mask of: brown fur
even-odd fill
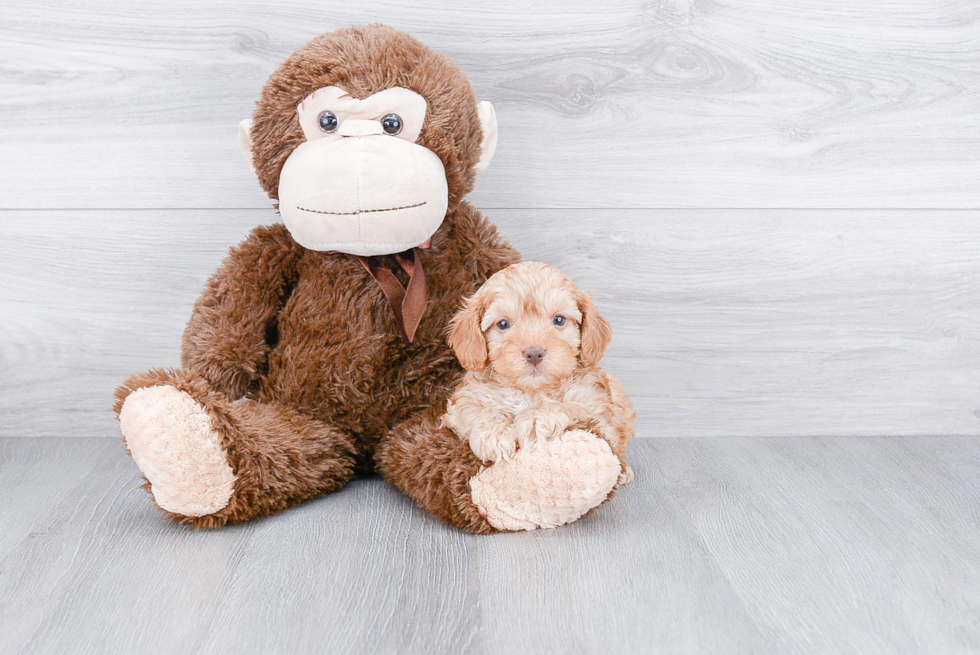
[[[195,518],[163,511],[171,519],[201,527],[215,527],[257,514],[271,514],[294,504],[340,488],[353,477],[356,444],[352,438],[333,428],[280,404],[260,403],[250,400],[231,404],[227,397],[209,386],[208,381],[190,369],[178,371],[154,369],[144,374],[133,376],[116,391],[116,414],[129,393],[138,388],[167,384],[189,394],[207,409],[212,419],[212,429],[216,430],[233,465],[233,471],[238,479],[229,505],[217,513]],[[149,491],[149,481],[142,486]]]
[[[417,92],[428,100],[425,123],[418,141],[437,154],[444,163],[449,189],[449,213],[472,189],[475,177],[474,167],[480,156],[481,131],[476,108],[476,97],[466,76],[447,56],[429,48],[413,37],[384,25],[348,28],[319,36],[293,53],[270,78],[259,100],[251,131],[254,162],[261,185],[273,199],[277,198],[280,171],[288,155],[305,140],[296,115],[296,106],[315,89],[338,85],[356,98],[363,99],[385,88],[402,87]]]
[[[466,442],[462,441],[450,430],[441,426],[439,420],[444,408],[444,403],[430,408],[397,427],[376,454],[379,467],[389,480],[411,481],[411,484],[400,485],[407,494],[444,522],[478,534],[497,533],[471,501],[469,482],[481,469],[482,463],[474,454]]]
[[[117,390],[116,414],[129,393],[141,387],[169,384],[187,393],[209,410],[237,480],[230,504],[218,513],[199,518],[169,516],[197,527],[213,527],[269,514],[342,486],[358,471],[377,471],[443,520],[475,533],[494,532],[472,503],[467,483],[480,465],[470,451],[435,421],[463,372],[444,340],[444,329],[465,296],[473,293],[492,273],[521,259],[474,207],[461,200],[472,189],[481,138],[474,93],[462,72],[445,56],[430,50],[415,39],[385,26],[348,28],[318,37],[288,58],[264,88],[251,128],[253,162],[262,186],[275,200],[279,173],[288,154],[304,140],[295,112],[300,101],[315,89],[338,84],[359,98],[398,85],[422,94],[430,103],[419,141],[444,161],[451,199],[445,220],[422,255],[429,292],[429,304],[412,344],[402,339],[379,286],[354,256],[302,249],[281,224],[256,228],[243,243],[235,247],[205,287],[184,333],[181,370],[136,374]],[[380,258],[404,283],[408,282],[393,256]]]

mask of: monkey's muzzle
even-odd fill
[[[287,228],[299,244],[312,250],[335,251],[364,256],[398,253],[420,245],[433,235],[444,219],[448,206],[448,188],[444,166],[438,156],[430,150],[415,143],[382,134],[368,134],[308,141],[297,147],[287,159],[280,174],[279,193],[279,209]]]

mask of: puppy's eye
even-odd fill
[[[401,132],[403,124],[401,117],[396,114],[392,113],[383,117],[381,121],[384,132],[390,135],[396,135]]]
[[[508,320],[504,319],[496,322],[496,327],[502,331],[508,330],[511,326],[511,324]]]
[[[556,315],[552,320],[553,325],[559,327],[563,327],[566,323],[566,318],[560,315]]]
[[[321,130],[326,133],[332,133],[337,130],[339,123],[337,116],[333,112],[325,111],[319,114],[318,119],[318,123]]]

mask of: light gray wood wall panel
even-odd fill
[[[980,207],[980,122],[980,6],[973,0],[882,0],[875,2],[685,0],[546,3],[512,0],[483,4],[436,0],[408,3],[234,2],[230,0],[161,2],[5,0],[0,9],[0,153],[0,208],[269,207],[236,147],[237,121],[249,115],[265,78],[290,52],[316,34],[354,22],[384,21],[409,31],[460,61],[480,96],[496,103],[502,132],[496,162],[481,178],[474,199],[485,207]]]
[[[977,540],[980,439],[940,437],[914,438],[711,438],[646,440],[629,446],[637,479],[592,515],[560,529],[485,537],[468,535],[442,525],[380,479],[357,480],[342,491],[265,519],[211,531],[193,531],[164,521],[139,487],[139,472],[117,439],[0,439],[0,490],[4,525],[32,526],[10,538],[0,531],[0,651],[7,653],[381,653],[481,654],[651,653],[816,654],[835,653],[980,653],[980,544]],[[9,470],[28,470],[39,479],[78,481],[54,502],[27,494],[7,495]]]
[[[592,293],[617,330],[605,364],[623,380],[639,411],[639,436],[966,434],[980,433],[980,211],[600,210],[498,210],[487,213],[526,256],[558,265]],[[112,389],[128,375],[150,367],[179,365],[179,338],[197,293],[228,249],[257,224],[275,220],[272,210],[0,211],[0,396],[1,434],[9,436],[110,435],[117,429],[110,412]]]

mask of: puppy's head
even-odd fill
[[[589,295],[581,291],[558,269],[538,262],[522,262],[511,266],[495,274],[471,297],[452,321],[448,341],[464,368],[478,372],[490,367],[505,384],[522,389],[542,388],[555,385],[580,366],[593,366],[600,360],[611,337],[611,327],[599,314]]]

